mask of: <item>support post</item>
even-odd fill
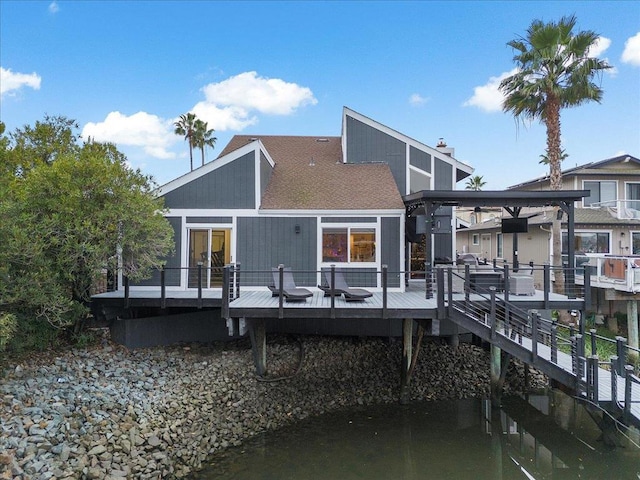
[[[595,329],[590,329],[591,350],[591,354],[593,355],[597,355],[597,340],[596,336],[597,334],[597,330]]]
[[[496,316],[496,289],[493,285],[490,288],[490,319],[491,335],[491,339],[494,340],[496,336],[497,321]]]
[[[231,289],[230,280],[230,272],[231,266],[228,265],[223,268],[223,283],[222,294],[221,303],[222,301],[221,310],[221,314],[222,318],[229,319],[230,287]]]
[[[405,404],[409,403],[409,385],[410,381],[409,370],[411,365],[412,349],[413,319],[403,319],[403,354],[401,368],[400,404]]]
[[[495,345],[491,343],[490,381],[491,387],[491,403],[493,408],[499,408],[501,404],[501,390],[500,386],[501,364],[501,349]]]
[[[543,285],[544,305],[544,309],[548,309],[549,303],[549,297],[551,289],[551,282],[550,265],[546,262],[543,267]]]
[[[233,269],[234,273],[234,274],[235,281],[234,279],[235,286],[235,298],[239,298],[240,296],[240,273],[241,265],[240,263],[236,263]]]
[[[267,370],[266,361],[266,337],[265,320],[257,318],[256,319],[252,319],[249,327],[249,331],[252,347],[253,357],[257,375],[264,376]]]
[[[336,319],[335,308],[335,264],[332,264],[330,268],[330,283],[329,287],[330,295],[330,319]]]
[[[444,268],[436,268],[437,291],[437,309],[438,319],[442,319],[446,317],[445,310],[445,303],[444,272]]]

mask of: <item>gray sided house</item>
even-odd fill
[[[235,135],[215,160],[160,187],[157,193],[165,199],[166,215],[175,232],[176,254],[166,260],[165,279],[167,296],[188,298],[201,285],[207,298],[220,298],[222,279],[221,266],[239,263],[243,288],[263,289],[273,282],[271,269],[281,264],[292,268],[298,287],[315,288],[323,281],[322,271],[334,266],[343,270],[350,285],[375,291],[382,288],[380,271],[385,264],[388,269],[388,288],[401,292],[405,290],[404,274],[411,266],[412,246],[406,234],[407,214],[403,197],[424,190],[453,190],[457,181],[471,174],[472,168],[454,159],[452,149],[430,147],[345,107],[343,111],[341,136],[289,136]],[[444,228],[434,236],[432,257],[451,257],[454,253],[451,208],[436,212]],[[149,280],[130,287],[131,297],[140,297],[157,290],[161,279],[159,273]],[[339,333],[328,326],[322,333]],[[145,315],[166,315],[166,310]],[[389,334],[386,325],[379,334]]]
[[[175,230],[176,255],[167,261],[167,285],[175,289],[189,289],[198,286],[191,270],[201,262],[205,266],[218,267],[231,263],[241,263],[244,285],[264,286],[270,280],[263,274],[280,264],[291,267],[296,272],[296,282],[302,286],[315,286],[322,281],[318,272],[333,265],[349,271],[348,280],[360,287],[380,288],[380,276],[376,274],[384,264],[395,274],[392,286],[401,289],[405,287],[397,273],[406,270],[409,256],[405,236],[405,208],[402,196],[422,190],[453,190],[457,180],[471,174],[471,168],[455,160],[450,153],[431,148],[360,114],[344,108],[341,137],[237,135],[233,137],[216,160],[168,183],[158,190],[164,198],[168,218]],[[435,257],[452,255],[454,239],[449,230],[437,243]],[[220,279],[207,268],[206,288],[218,288]],[[447,221],[451,225],[450,212],[444,211]]]

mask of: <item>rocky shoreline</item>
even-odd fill
[[[130,351],[106,341],[102,347],[72,350],[47,357],[37,357],[4,370],[0,382],[0,479],[150,479],[183,478],[200,467],[207,456],[263,431],[274,429],[304,418],[356,405],[397,402],[402,343],[376,339],[305,337],[300,340],[281,336],[268,339],[269,381],[260,381],[255,377],[250,346],[246,341],[205,345],[193,345]],[[489,355],[480,348],[462,343],[457,349],[435,342],[424,342],[411,385],[411,401],[487,396],[489,392]],[[521,366],[515,365],[507,378],[506,391],[519,391],[523,386]],[[544,384],[544,378],[534,376],[535,383]]]

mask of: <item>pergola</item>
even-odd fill
[[[442,207],[503,207],[513,218],[518,218],[523,208],[528,207],[536,207],[557,206],[568,216],[567,225],[568,238],[574,238],[574,203],[590,195],[589,190],[563,190],[523,191],[511,190],[507,191],[437,190],[425,190],[403,197],[408,218],[420,215],[426,216],[426,222],[425,229],[427,258],[425,268],[431,271],[432,263],[432,237],[435,212]],[[573,242],[568,242],[567,248],[569,267],[575,265],[575,246]],[[514,267],[517,268],[518,234],[513,234]],[[567,272],[567,283],[572,286],[575,282],[575,271],[570,267]]]

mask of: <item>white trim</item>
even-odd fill
[[[405,214],[405,209],[390,209],[388,210],[329,210],[325,211],[311,210],[260,210],[260,215],[267,216],[294,216],[327,217],[364,217],[387,216],[396,216]]]
[[[405,191],[404,195],[407,195],[411,193],[410,188],[410,176],[411,168],[410,149],[410,145],[407,143],[405,143],[406,150],[405,155],[406,160],[405,165]]]

